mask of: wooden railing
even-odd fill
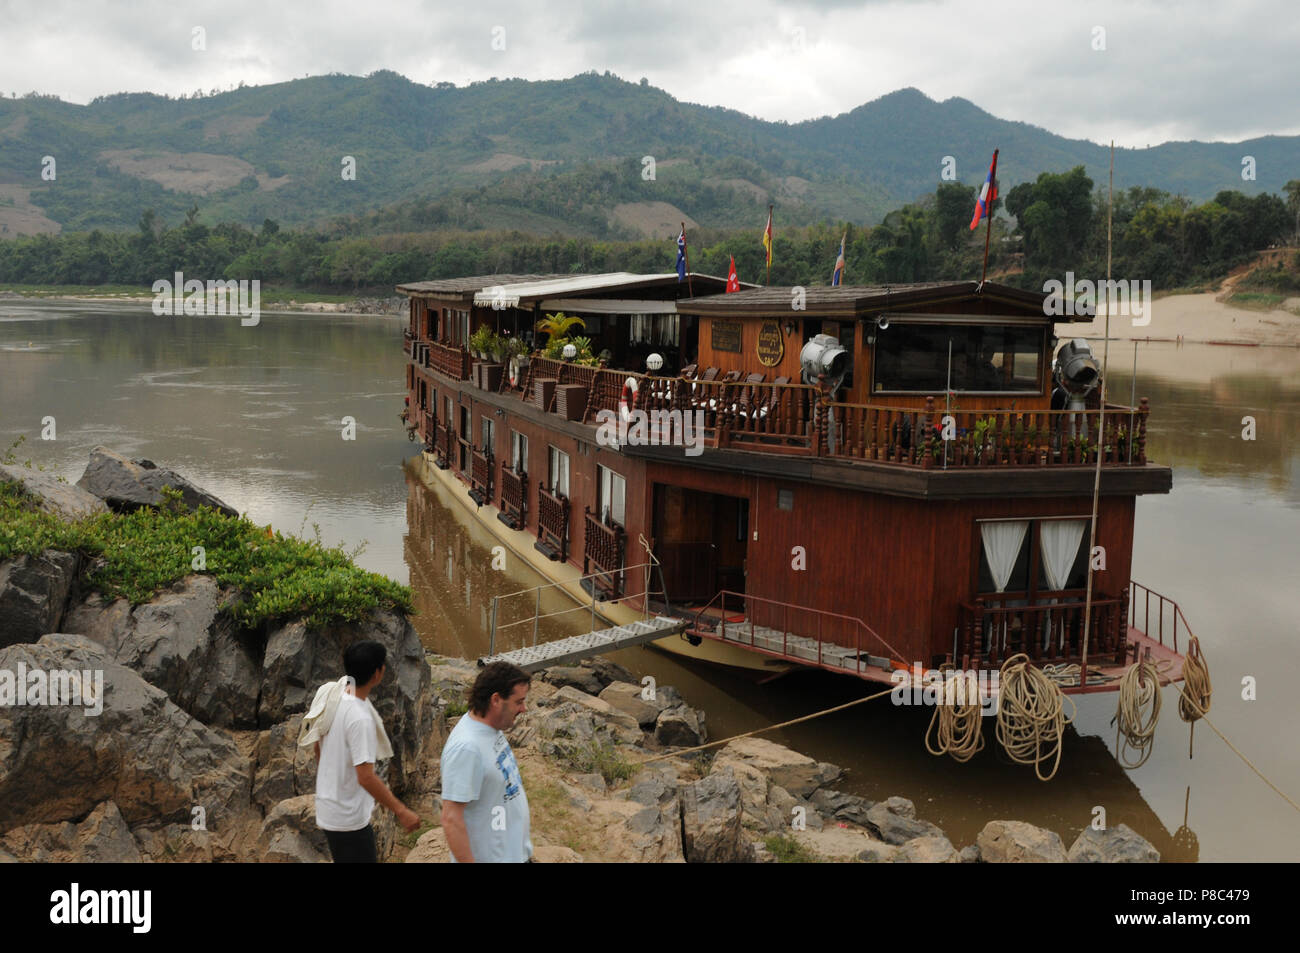
[[[501,505],[504,513],[517,522],[515,528],[522,529],[527,523],[527,473],[516,473],[503,458],[501,466]]]
[[[942,400],[927,396],[925,406],[909,408],[825,401],[817,387],[796,383],[761,383],[685,380],[533,357],[521,384],[522,398],[532,400],[532,381],[543,378],[586,386],[588,395],[583,422],[593,425],[620,413],[620,404],[628,397],[627,410],[644,412],[645,438],[654,445],[683,445],[688,413],[692,442],[700,438],[707,445],[871,461],[926,468],[1047,467],[1084,466],[1100,461],[1107,466],[1145,466],[1149,403],[1144,397],[1136,408],[1107,403],[1103,432],[1100,410],[962,410],[958,404],[946,410]],[[636,383],[635,394],[626,386],[629,378]]]
[[[556,550],[562,562],[568,560],[568,529],[570,502],[566,497],[552,493],[539,481],[538,504],[538,540]]]
[[[1085,602],[1081,599],[1048,605],[1042,598],[1036,606],[1012,606],[986,602],[982,599],[961,606],[958,634],[958,652],[961,668],[996,667],[1012,655],[1022,652],[1038,663],[1078,663],[1081,659]],[[1099,659],[1109,657],[1122,665],[1127,649],[1127,590],[1122,598],[1093,600],[1089,641],[1089,657]]]
[[[818,443],[817,389],[799,384],[687,381],[677,378],[662,378],[605,369],[596,374],[586,415],[587,423],[597,422],[600,411],[618,414],[627,389],[629,411],[645,411],[647,425],[659,443],[680,443],[684,415],[691,414],[691,430],[703,429],[714,446],[745,443],[773,448],[787,447],[811,451]],[[626,386],[629,377],[637,382],[634,396]]]
[[[493,499],[493,490],[492,483],[493,469],[491,456],[475,448],[471,454],[471,490],[481,494],[484,503],[490,503]]]
[[[428,349],[426,365],[455,380],[468,380],[470,375],[471,359],[468,352],[460,348],[436,342],[423,342]]]
[[[1108,404],[1101,434],[1101,410],[976,411],[946,410],[930,397],[924,409],[829,403],[825,422],[827,455],[933,468],[1013,466],[1074,466],[1095,464],[1100,451],[1102,464],[1143,466],[1146,462],[1147,398],[1137,409]]]
[[[623,569],[626,542],[624,528],[615,524],[607,525],[587,506],[584,510],[585,533],[584,542],[583,575],[593,574],[592,583],[604,591],[608,597],[616,598],[622,595],[624,590]]]

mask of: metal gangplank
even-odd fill
[[[620,625],[550,642],[543,643],[493,655],[481,657],[478,661],[480,667],[496,661],[509,661],[530,673],[555,665],[569,664],[581,659],[654,641],[684,632],[689,624],[688,620],[665,616],[656,616],[624,625]]]
[[[581,659],[682,634],[691,624],[691,620],[673,615],[658,562],[643,536],[638,539],[647,554],[647,562],[622,568],[612,573],[602,571],[579,577],[572,582],[590,584],[590,601],[552,612],[542,613],[542,593],[552,588],[576,602],[576,596],[566,588],[570,584],[555,582],[492,598],[489,653],[477,660],[480,667],[496,661],[508,661],[530,673],[555,665],[568,664]],[[635,570],[644,570],[643,618],[622,625],[610,624],[598,629],[596,623],[611,623],[598,614],[598,583],[618,577],[620,581]],[[539,644],[539,624],[542,619],[567,614],[572,612],[589,612],[589,632]],[[532,626],[532,644],[501,652],[497,652],[498,634],[517,626]],[[501,607],[523,600],[530,610],[514,621],[500,622]],[[667,612],[651,616],[648,607],[651,595],[657,592],[662,595]],[[657,573],[661,589],[651,590],[651,579]]]

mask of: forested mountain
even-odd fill
[[[945,156],[954,157],[959,182],[982,182],[992,149],[999,146],[1002,189],[1082,165],[1095,182],[1105,182],[1107,149],[1025,124],[1000,120],[962,98],[936,103],[912,88],[895,92],[840,116],[797,123],[765,122],[732,110],[684,103],[649,85],[591,72],[560,81],[491,80],[466,87],[417,85],[391,71],[364,78],[334,75],[179,100],[150,94],[115,94],[81,106],[42,96],[0,100],[0,238],[47,230],[134,229],[148,208],[164,223],[177,224],[197,205],[198,221],[317,226],[345,218],[348,232],[519,230],[528,233],[610,239],[659,238],[680,220],[710,228],[754,227],[772,202],[785,226],[833,219],[869,224],[938,186]],[[1268,137],[1235,144],[1177,143],[1116,153],[1116,188],[1156,187],[1201,203],[1223,190],[1277,192],[1300,175],[1300,137]],[[1242,157],[1254,157],[1257,179],[1242,180]],[[346,156],[355,160],[355,179],[344,178]]]

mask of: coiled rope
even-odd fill
[[[982,708],[977,685],[973,676],[967,673],[945,678],[942,698],[937,704],[925,737],[925,748],[934,756],[951,755],[958,763],[967,761],[985,747],[982,732]],[[936,744],[931,742],[932,735],[937,735]]]
[[[1212,689],[1208,664],[1200,649],[1199,638],[1191,635],[1183,666],[1183,675],[1184,683],[1181,689],[1178,709],[1181,718],[1189,724],[1189,760],[1193,755],[1194,729],[1196,721],[1210,710]]]
[[[1111,721],[1117,726],[1117,756],[1125,768],[1134,769],[1144,764],[1151,755],[1161,707],[1160,676],[1169,663],[1163,660],[1159,666],[1148,658],[1129,666],[1120,682],[1116,715]]]
[[[1035,773],[1039,780],[1046,781],[1053,778],[1059,766],[1064,730],[1078,713],[1073,699],[1069,699],[1073,713],[1067,718],[1064,713],[1065,696],[1058,684],[1039,669],[1031,665],[1027,655],[1020,653],[1006,659],[1000,673],[1001,683],[996,735],[1008,756],[1017,763],[1034,765]],[[1053,763],[1050,772],[1043,774],[1042,764],[1050,759]]]

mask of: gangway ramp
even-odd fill
[[[534,645],[506,652],[480,657],[477,664],[481,667],[496,661],[509,661],[530,673],[552,666],[569,664],[578,660],[654,641],[683,633],[690,623],[686,620],[668,616],[655,616],[649,618],[558,640]]]

